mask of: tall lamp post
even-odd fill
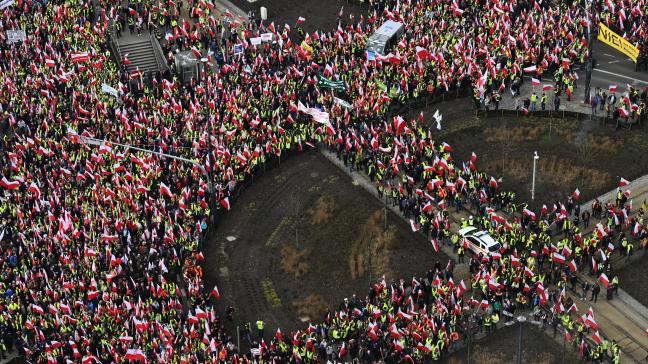
[[[534,200],[535,194],[535,187],[536,167],[536,163],[539,158],[537,151],[534,151],[533,164],[532,184],[531,193],[531,199]]]
[[[206,168],[201,164],[199,162],[182,157],[168,154],[147,149],[145,149],[126,144],[118,143],[106,140],[84,136],[80,136],[80,140],[85,144],[98,146],[106,144],[120,146],[126,148],[140,151],[161,156],[163,157],[181,161],[184,162],[189,163],[195,166],[204,174],[207,179],[207,185],[210,193],[213,195],[214,191],[212,181]]]
[[[208,68],[208,57],[202,57],[197,64],[202,64],[202,70],[198,70],[205,75],[199,74],[200,79],[204,81],[205,94],[204,101],[204,106],[206,109],[206,122],[209,123],[209,134],[207,142],[208,148],[208,155],[207,160],[210,167],[207,177],[213,184],[213,169],[216,163],[213,159],[213,145],[211,139],[214,134],[214,121],[211,120],[211,114],[208,103],[209,89],[209,85],[207,72]],[[211,213],[212,224],[215,220],[216,204],[217,204],[216,199],[217,198],[216,191],[213,191],[210,201],[210,207],[212,214]]]
[[[590,15],[591,11],[591,0],[584,0],[586,7],[584,8],[587,18],[587,36],[588,58],[586,68],[585,92],[584,99],[584,103],[589,104],[590,102],[590,95],[591,75],[593,66],[592,57],[592,52],[591,29],[591,19]]]

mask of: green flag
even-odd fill
[[[343,81],[333,81],[329,79],[326,78],[320,74],[318,74],[317,77],[317,86],[321,88],[330,88],[336,90],[342,90],[342,91],[346,89],[346,87]]]

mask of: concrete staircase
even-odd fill
[[[121,37],[117,39],[120,61],[125,55],[132,63],[128,65],[124,65],[126,70],[130,73],[138,69],[144,73],[161,71],[164,66],[161,51],[156,46],[155,41],[149,32],[143,32],[141,36],[127,34],[129,33],[127,29]]]

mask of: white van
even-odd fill
[[[378,28],[374,34],[368,39],[366,48],[368,52],[382,56],[385,56],[393,46],[397,44],[404,31],[405,27],[403,23],[388,20]]]

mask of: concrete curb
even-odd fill
[[[618,299],[633,310],[645,320],[648,321],[648,308],[639,302],[623,290],[619,288],[618,293]],[[610,301],[613,302],[614,300]]]
[[[626,186],[621,188],[624,190],[628,190],[632,191],[639,190],[643,186],[648,184],[648,175],[644,175],[632,181]],[[617,188],[615,188],[598,197],[599,202],[603,204],[611,200],[614,202],[616,201],[616,194]],[[581,212],[587,211],[591,211],[591,206],[594,200],[593,199],[581,205]]]

